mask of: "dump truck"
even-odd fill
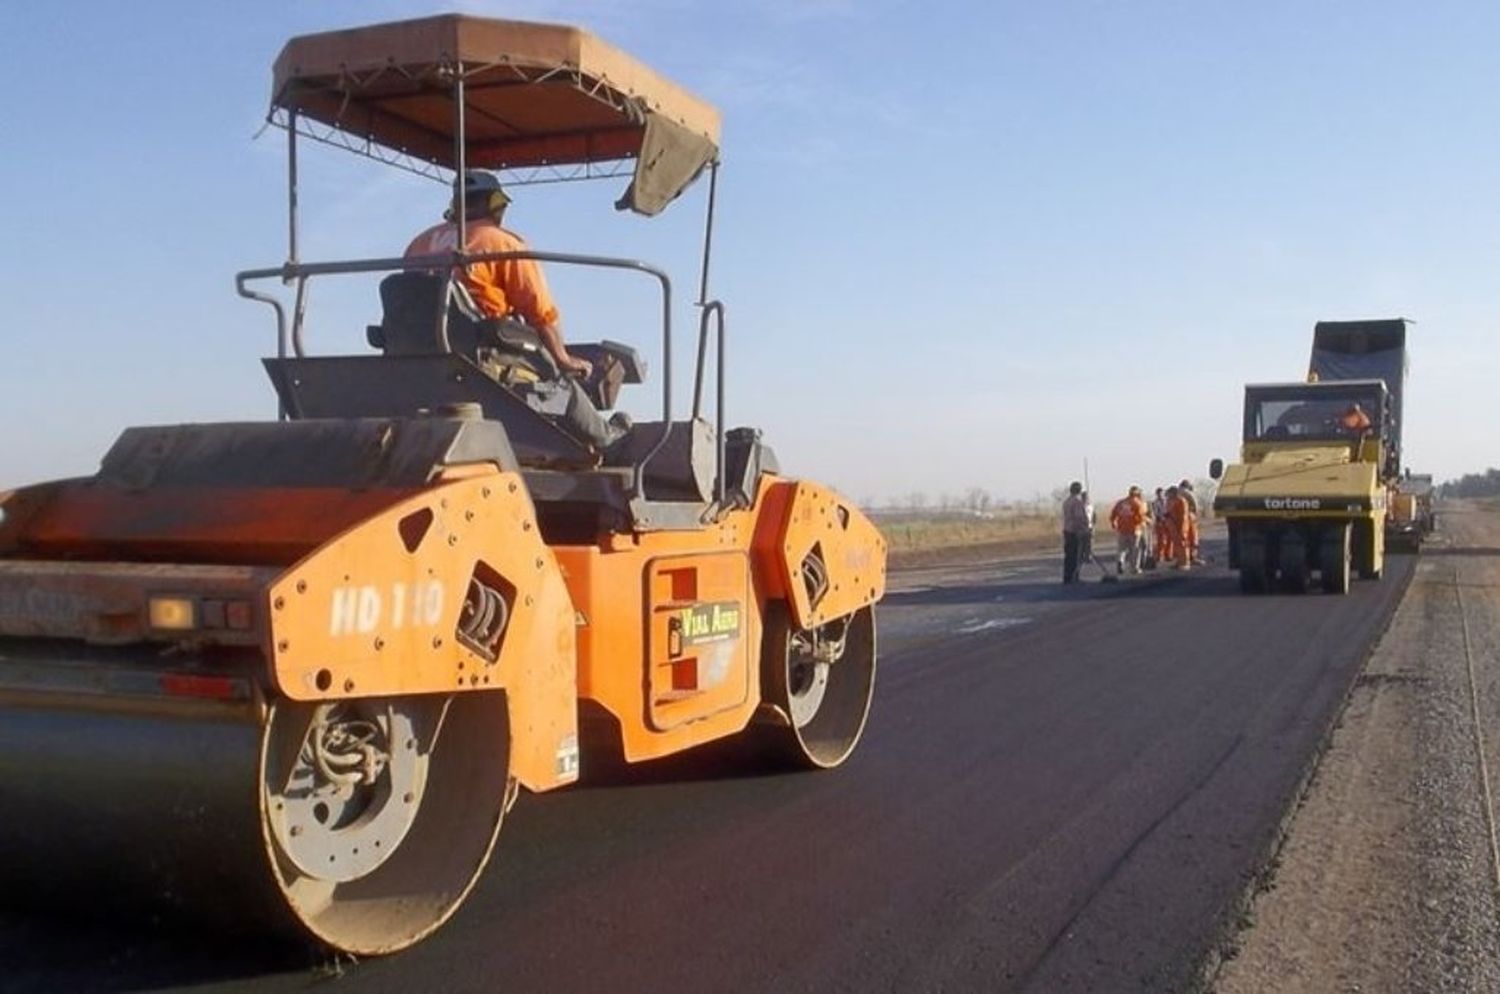
[[[1406,381],[1408,369],[1407,338],[1407,319],[1398,318],[1354,321],[1321,321],[1316,323],[1308,370],[1308,381],[1315,382],[1379,379],[1387,386],[1389,412],[1384,427],[1382,477],[1394,482],[1403,472],[1402,430],[1404,426]]]
[[[1308,377],[1319,381],[1378,378],[1386,384],[1391,402],[1384,456],[1383,477],[1387,484],[1386,547],[1394,551],[1418,551],[1424,532],[1420,521],[1423,485],[1404,468],[1402,439],[1405,409],[1405,388],[1408,369],[1407,322],[1403,318],[1356,321],[1325,321],[1316,323]],[[1426,500],[1430,504],[1430,477]]]
[[[128,427],[89,477],[24,486],[0,496],[0,893],[11,901],[62,895],[66,905],[141,901],[236,930],[270,930],[364,957],[415,944],[455,913],[488,862],[505,814],[522,790],[541,794],[574,783],[594,755],[642,762],[734,736],[755,736],[767,761],[810,769],[837,768],[857,748],[877,676],[874,606],[885,590],[885,541],[856,506],[826,486],[785,476],[758,429],[725,427],[725,306],[708,293],[720,127],[715,109],[596,36],[569,26],[443,15],[293,38],[275,61],[269,118],[288,138],[288,254],[283,264],[237,273],[237,291],[276,319],[276,354],[264,361],[279,411],[265,421]],[[618,206],[649,217],[707,176],[691,410],[673,402],[674,294],[669,274],[640,260],[542,251],[312,262],[299,258],[298,161],[315,140],[433,179],[434,204],[459,203],[470,170],[495,170],[511,184],[617,177],[629,180]],[[557,407],[560,381],[523,330],[500,328],[464,303],[457,266],[522,258],[643,278],[660,302],[659,414],[611,421],[622,434],[605,447],[583,438]],[[360,274],[379,281],[380,318],[355,354],[317,354],[305,318],[311,281]],[[650,378],[635,346],[606,341],[569,346],[594,364],[583,389],[599,411],[619,410],[619,393]]]

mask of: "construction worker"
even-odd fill
[[[1178,486],[1179,494],[1186,503],[1188,511],[1185,520],[1185,537],[1186,549],[1190,562],[1196,566],[1204,563],[1199,554],[1199,532],[1198,528],[1199,508],[1191,480],[1183,479]]]
[[[1169,556],[1175,568],[1185,570],[1191,568],[1187,542],[1187,523],[1190,512],[1188,503],[1178,486],[1167,488],[1166,495],[1167,505],[1166,516],[1169,544]]]
[[[1069,486],[1069,495],[1062,504],[1063,560],[1063,583],[1069,584],[1077,581],[1084,541],[1090,530],[1089,520],[1081,483],[1074,481]]]
[[[570,353],[563,339],[556,308],[538,263],[532,259],[506,259],[468,263],[461,275],[462,284],[485,317],[498,322],[519,322],[534,331],[563,376],[536,388],[555,408],[555,420],[564,430],[589,446],[597,458],[629,430],[630,420],[621,411],[605,422],[581,383],[593,372],[591,362]],[[465,173],[463,204],[452,203],[443,222],[418,234],[406,248],[405,258],[447,254],[456,251],[458,235],[457,212],[462,209],[466,228],[464,251],[469,254],[528,251],[525,241],[500,225],[510,199],[495,176],[482,170]]]
[[[1358,402],[1354,402],[1339,418],[1339,426],[1343,432],[1353,434],[1360,434],[1371,429],[1371,421]]]
[[[1144,492],[1137,487],[1138,492],[1136,496],[1141,502],[1145,510],[1141,526],[1137,533],[1137,539],[1135,556],[1138,564],[1142,569],[1146,568],[1152,550],[1154,522],[1151,502],[1146,499]]]
[[[498,320],[519,319],[535,330],[560,371],[586,377],[592,371],[589,361],[570,354],[563,340],[557,311],[538,263],[530,258],[473,263],[465,267],[461,281],[484,316]],[[466,222],[466,254],[528,251],[528,245],[518,236],[500,225],[510,200],[495,175],[480,171],[466,172],[462,209]],[[458,227],[455,218],[461,205],[453,204],[445,214],[445,221],[418,234],[406,249],[405,257],[449,254],[457,250]]]
[[[1115,503],[1110,514],[1110,524],[1117,535],[1116,575],[1122,575],[1128,570],[1132,575],[1140,573],[1141,538],[1150,514],[1149,508],[1141,495],[1141,487],[1132,485],[1126,496]]]
[[[1171,559],[1171,546],[1167,514],[1168,506],[1164,488],[1156,487],[1155,496],[1151,506],[1153,523],[1154,543],[1151,559],[1156,563],[1165,563]]]

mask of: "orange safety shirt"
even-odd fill
[[[1190,507],[1188,501],[1180,494],[1168,500],[1166,519],[1171,530],[1180,534],[1184,533],[1190,516]]]
[[[536,328],[555,324],[559,316],[539,265],[533,259],[509,259],[469,264],[463,276],[463,283],[477,305],[488,318],[504,318],[515,314]],[[481,219],[467,223],[466,252],[472,254],[528,251],[523,239],[489,220]],[[428,229],[414,238],[405,253],[406,257],[453,253],[457,243],[457,224],[446,222]]]
[[[1149,514],[1149,508],[1141,497],[1126,496],[1116,503],[1111,511],[1110,522],[1115,531],[1122,535],[1135,535],[1144,524]]]
[[[1362,431],[1371,428],[1371,422],[1368,416],[1361,408],[1355,407],[1346,412],[1341,418],[1342,427],[1349,431]]]

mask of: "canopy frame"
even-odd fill
[[[508,83],[490,82],[483,85],[483,90],[505,85],[518,86],[565,79],[579,91],[621,114],[631,115],[635,109],[630,99],[600,80],[592,80],[578,70],[560,66],[533,70],[504,60],[467,65],[448,61],[430,64],[418,72],[401,65],[383,66],[363,73],[347,71],[340,76],[340,89],[345,93],[366,88],[386,75],[395,74],[414,82],[440,84],[430,87],[433,94],[451,92],[461,78],[467,91],[472,89],[467,80],[498,70],[508,70],[514,78]],[[452,170],[414,153],[382,144],[369,135],[362,137],[353,132],[313,119],[280,102],[285,95],[279,93],[267,112],[267,123],[283,130],[295,131],[295,135],[347,151],[441,182],[449,183]],[[486,168],[498,174],[505,184],[519,186],[618,177],[632,172],[637,154],[628,153],[612,158],[590,158],[581,162],[561,162],[527,166]],[[599,130],[577,132],[585,140]],[[372,112],[383,116],[389,113],[376,109]],[[305,81],[294,86],[307,87]],[[447,137],[434,134],[434,139]]]
[[[266,122],[285,131],[288,139],[288,251],[286,263],[276,269],[237,273],[236,288],[241,296],[270,305],[277,316],[277,358],[286,359],[291,348],[300,357],[309,277],[345,272],[367,272],[394,267],[389,259],[349,263],[304,263],[299,257],[299,137],[341,149],[451,186],[455,204],[461,202],[470,146],[467,137],[469,80],[500,68],[512,71],[514,83],[481,85],[533,85],[563,78],[579,91],[628,118],[640,118],[640,146],[611,157],[589,155],[588,140],[610,129],[581,129],[576,135],[584,141],[585,154],[570,161],[548,162],[521,167],[483,166],[514,186],[635,175],[631,186],[615,207],[646,213],[631,198],[641,177],[640,153],[649,142],[650,114],[637,99],[575,68],[556,66],[529,72],[508,60],[478,62],[444,58],[421,64],[420,73],[392,62],[361,74],[340,66],[341,106],[332,123],[305,112],[297,88],[310,86],[305,80],[291,79],[275,91]],[[446,91],[451,101],[452,166],[378,140],[373,129],[362,137],[340,124],[354,92],[391,73],[432,85],[430,96]],[[707,157],[668,191],[658,210],[695,182],[705,169],[709,172],[697,306],[700,316],[691,417],[702,414],[711,330],[714,343],[717,471],[714,515],[726,510],[725,310],[722,302],[709,296],[709,278],[720,159],[715,115],[713,136],[697,135],[709,144]],[[642,494],[644,467],[666,442],[672,424],[671,291],[667,275],[637,260],[527,251],[500,255],[607,268],[640,270],[661,280],[663,292],[663,433],[636,468],[633,492]],[[289,329],[281,303],[270,295],[249,290],[245,282],[274,276],[295,288]],[[470,262],[501,257],[494,254],[469,256],[460,249],[444,260],[454,270]],[[455,212],[459,247],[466,245],[467,225],[463,210]],[[447,307],[438,316],[438,339],[447,347]],[[290,413],[279,403],[279,416],[285,419]],[[617,131],[634,133],[634,127],[622,127]]]

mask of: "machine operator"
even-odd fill
[[[503,322],[519,322],[534,330],[563,377],[539,388],[552,400],[550,413],[568,432],[600,453],[627,434],[631,422],[621,411],[605,422],[581,383],[594,372],[590,361],[570,353],[561,334],[558,313],[537,260],[523,258],[474,262],[464,267],[462,283],[485,318]],[[510,199],[495,176],[479,170],[465,173],[463,204],[466,232],[465,252],[469,255],[529,250],[524,240],[500,225]],[[422,232],[412,240],[405,253],[406,258],[447,254],[456,251],[459,229],[455,219],[460,205],[455,203],[444,213],[445,221]]]
[[[1356,434],[1368,431],[1371,427],[1371,420],[1359,403],[1355,402],[1339,417],[1339,426],[1343,431],[1352,434]]]
[[[535,330],[560,371],[587,377],[593,368],[587,360],[570,354],[562,337],[558,313],[538,263],[532,259],[509,259],[469,264],[461,277],[469,294],[486,317],[499,320],[519,319]],[[482,170],[465,173],[463,209],[466,225],[466,254],[528,251],[523,239],[500,225],[510,199],[495,176]],[[457,250],[456,203],[445,214],[445,221],[416,235],[405,252],[406,257],[447,254]]]

